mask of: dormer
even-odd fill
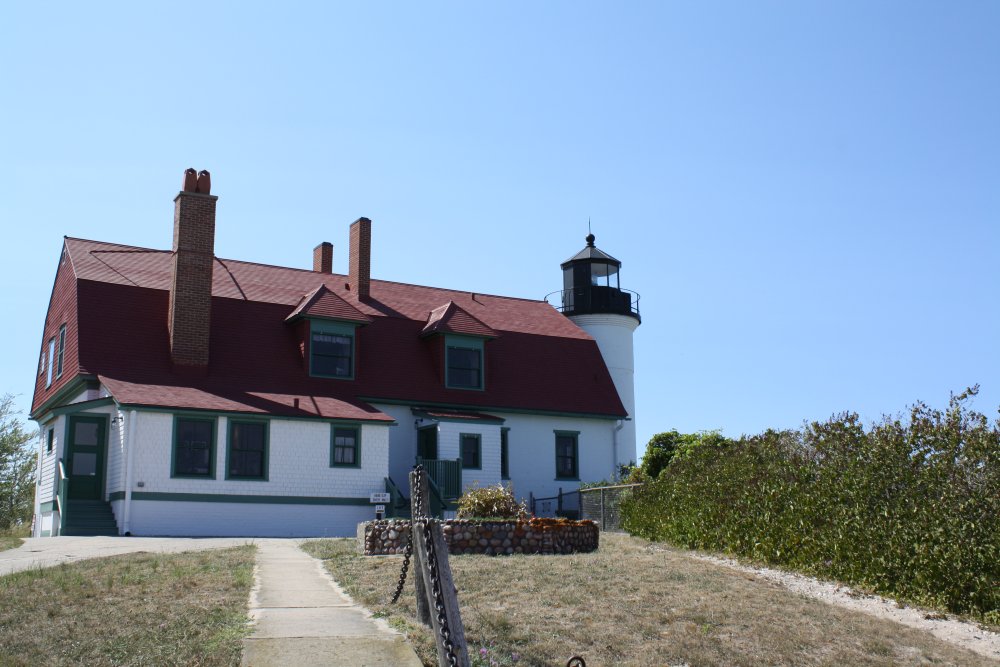
[[[324,285],[303,296],[298,305],[285,319],[287,323],[297,326],[300,348],[307,370],[311,376],[353,380],[356,374],[357,328],[372,322],[371,318],[353,306]]]
[[[497,332],[479,320],[452,300],[430,312],[425,326],[421,332],[421,337],[439,337],[443,339],[443,372],[445,386],[451,389],[474,390],[484,390],[486,386],[485,371],[485,343],[499,336]]]

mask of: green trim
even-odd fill
[[[325,505],[370,505],[370,498],[282,496],[256,495],[207,494],[156,492],[133,492],[131,500],[138,501],[208,502],[225,503],[271,504]]]
[[[171,478],[216,480],[215,462],[216,458],[216,445],[218,425],[216,416],[206,416],[202,414],[192,414],[184,412],[178,412],[174,414],[172,424],[170,474]],[[208,475],[180,474],[176,473],[177,449],[177,424],[180,419],[186,420],[211,422],[211,441],[209,447],[209,471]]]
[[[42,530],[40,534],[40,537],[51,537],[52,535],[52,531],[50,530]]]
[[[330,444],[329,467],[334,468],[353,468],[360,469],[362,466],[361,462],[362,436],[362,429],[360,424],[345,424],[343,425],[331,425],[330,432]],[[338,428],[348,430],[353,430],[355,433],[354,457],[355,463],[351,464],[339,463],[335,463],[335,446],[336,432]]]
[[[627,418],[627,415],[616,415],[592,413],[583,413],[528,409],[494,406],[488,406],[452,403],[437,403],[414,400],[406,400],[387,398],[379,398],[367,396],[357,396],[358,400],[370,403],[381,403],[391,405],[413,406],[418,405],[422,407],[443,408],[462,410],[501,412],[520,414],[597,419],[613,421]]]
[[[55,501],[48,501],[50,502],[41,503],[39,507],[39,514],[55,511],[56,505]]]
[[[322,423],[347,424],[354,424],[361,423],[388,426],[397,426],[398,422],[394,420],[388,420],[320,417],[308,415],[296,416],[273,415],[268,413],[242,412],[236,411],[203,410],[192,408],[149,406],[138,404],[118,403],[119,409],[135,410],[141,412],[180,414],[185,414],[193,416],[201,416],[208,415],[221,417],[256,418],[271,420],[300,421],[317,421]]]
[[[446,388],[470,391],[485,391],[486,380],[485,375],[485,343],[484,339],[450,334],[445,335],[444,375]],[[480,371],[479,386],[459,386],[450,384],[448,380],[449,374],[449,358],[451,349],[473,349],[479,352]]]
[[[49,414],[54,417],[89,410],[95,408],[109,406],[115,404],[114,398],[109,397],[100,398],[68,404],[52,409]]]
[[[411,408],[411,413],[418,418],[429,420],[436,422],[498,425],[505,423],[506,419],[498,417],[485,417],[477,419],[454,417],[445,417],[433,416],[427,413],[427,411],[417,408]]]
[[[579,481],[579,431],[554,430],[555,441],[554,444],[556,480],[561,481]],[[559,437],[573,437],[573,474],[566,476],[559,475],[559,454],[558,441]]]
[[[308,346],[309,376],[343,380],[355,380],[356,371],[357,325],[344,322],[308,318],[310,323]],[[313,368],[313,355],[312,351],[313,335],[317,331],[336,335],[349,336],[351,340],[350,374],[346,376],[330,375],[315,372]]]
[[[124,500],[126,495],[124,491],[116,491],[109,494],[108,502],[112,502],[117,501]]]
[[[459,453],[462,460],[462,470],[483,470],[482,449],[482,438],[481,434],[475,433],[459,433],[459,441],[460,449]],[[464,452],[464,438],[475,438],[477,446],[477,460],[478,466],[467,466],[465,461]]]
[[[40,418],[40,416],[49,417],[46,413],[50,411],[53,405],[57,405],[64,401],[67,397],[86,389],[99,388],[100,384],[96,377],[92,375],[79,375],[57,391],[40,405],[39,408],[28,415],[33,420],[42,423],[47,422],[48,418]]]
[[[270,454],[269,450],[270,440],[269,436],[270,430],[269,420],[258,418],[232,418],[227,420],[226,439],[226,452],[225,473],[224,477],[226,480],[253,481],[269,481],[269,472]],[[235,424],[264,424],[264,445],[261,477],[247,476],[235,476],[231,475],[230,461],[232,437],[232,429]]]

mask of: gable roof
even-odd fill
[[[467,312],[453,301],[450,302],[431,311],[421,335],[430,335],[438,333],[450,333],[493,338],[497,337],[497,332]]]
[[[367,323],[371,321],[371,317],[365,315],[322,284],[311,292],[303,296],[301,301],[285,320],[289,322],[305,317],[339,320],[351,322]]]
[[[226,411],[336,419],[392,421],[370,404],[382,402],[472,410],[518,410],[617,418],[627,416],[594,339],[546,302],[376,280],[372,280],[370,297],[361,301],[346,286],[346,276],[218,258],[214,262],[208,372],[193,376],[171,366],[167,325],[173,253],[67,237],[65,245],[74,284],[78,326],[78,358],[70,368],[80,375],[97,376],[122,405]],[[313,377],[308,374],[308,345],[298,327],[288,325],[287,320],[315,316],[369,322],[356,333],[356,373],[353,381]],[[430,324],[430,312],[441,311],[434,324],[443,331],[487,336],[484,356],[486,384],[484,392],[446,388],[439,338],[421,336]],[[54,396],[38,381],[32,413]]]

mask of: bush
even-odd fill
[[[518,503],[514,496],[512,487],[505,487],[503,484],[481,488],[475,487],[466,492],[458,501],[457,519],[475,518],[506,519],[519,519],[528,517],[528,512],[523,502]]]
[[[623,525],[630,533],[691,548],[715,550],[820,574],[898,597],[988,619],[1000,615],[1000,424],[966,408],[967,400],[977,392],[975,388],[953,398],[947,411],[932,410],[921,402],[912,408],[908,421],[886,417],[866,431],[855,414],[845,414],[793,431],[771,431],[733,441],[704,442],[673,459],[657,480],[638,489],[622,506]]]

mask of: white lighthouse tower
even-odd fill
[[[613,430],[615,473],[618,465],[637,461],[635,419],[633,334],[641,322],[638,305],[639,297],[637,293],[621,288],[619,278],[621,262],[594,246],[595,236],[591,233],[586,238],[586,247],[561,265],[563,271],[562,312],[595,339],[623,404],[629,415],[629,419],[616,424]]]

